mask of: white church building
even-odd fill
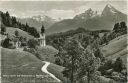
[[[38,38],[39,43],[41,47],[46,46],[45,33],[41,34],[43,33],[40,33],[40,38]]]

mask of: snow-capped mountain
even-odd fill
[[[36,16],[33,16],[32,19],[34,19],[38,21],[54,21],[54,19],[52,19],[52,18],[45,15],[40,15]]]
[[[103,10],[101,16],[104,20],[106,20],[116,23],[122,21],[126,21],[127,19],[127,15],[121,12],[112,6],[113,5],[107,4]]]
[[[127,15],[119,11],[115,8],[109,4],[107,4],[101,13],[101,15],[100,13],[99,15],[97,11],[93,11],[91,8],[85,11],[85,12],[75,16],[73,19],[66,19],[58,22],[54,24],[49,28],[48,27],[47,32],[51,34],[52,33],[54,33],[66,31],[73,29],[75,29],[79,27],[82,27],[86,29],[93,30],[111,30],[113,27],[115,23],[123,21],[126,22],[127,20]]]
[[[40,31],[40,29],[42,26],[43,25],[44,25],[46,29],[50,27],[52,25],[57,22],[54,18],[53,20],[52,18],[45,15],[40,15],[36,16],[33,16],[29,18],[20,18],[18,19],[21,23],[26,24],[26,22],[29,26],[37,28],[38,31]]]
[[[86,20],[91,18],[92,17],[96,16],[97,15],[97,11],[94,11],[90,8],[83,13],[75,16],[74,19],[82,19]]]
[[[107,4],[103,11],[101,15],[103,16],[107,16],[110,15],[108,16],[114,15],[118,13],[122,13],[109,4]]]

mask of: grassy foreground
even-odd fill
[[[22,51],[21,51],[14,49],[15,50],[3,48],[1,50],[2,55],[1,56],[1,63],[2,61],[1,65],[2,79],[2,83],[57,83],[56,80],[55,80],[45,73],[41,71],[41,69],[44,64],[43,62],[30,53]]]

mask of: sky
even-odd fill
[[[6,12],[7,11],[13,16],[19,17],[20,18],[24,18],[33,16],[42,15],[46,15],[55,19],[60,19],[58,18],[65,19],[69,19],[74,17],[74,16],[84,12],[85,11],[90,8],[92,8],[92,10],[97,11],[100,13],[101,13],[104,8],[107,4],[110,4],[120,11],[126,14],[127,12],[127,2],[122,0],[120,1],[115,0],[99,1],[93,0],[95,1],[91,1],[87,0],[89,1],[82,0],[76,1],[78,0],[72,1],[56,1],[58,0],[54,1],[53,0],[51,1],[46,1],[42,0],[44,1],[39,0],[37,1],[38,0],[26,1],[22,1],[6,0],[2,1],[0,0],[0,11]]]

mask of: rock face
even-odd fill
[[[58,50],[57,50],[51,46],[44,46],[42,47],[38,47],[37,50],[37,56],[40,60],[45,61],[43,60],[48,61],[53,63],[55,60],[55,59],[54,55],[58,53]]]
[[[81,19],[87,20],[91,18],[92,17],[96,16],[97,14],[98,13],[94,11],[90,8],[83,13],[75,16],[74,19],[80,20]]]

